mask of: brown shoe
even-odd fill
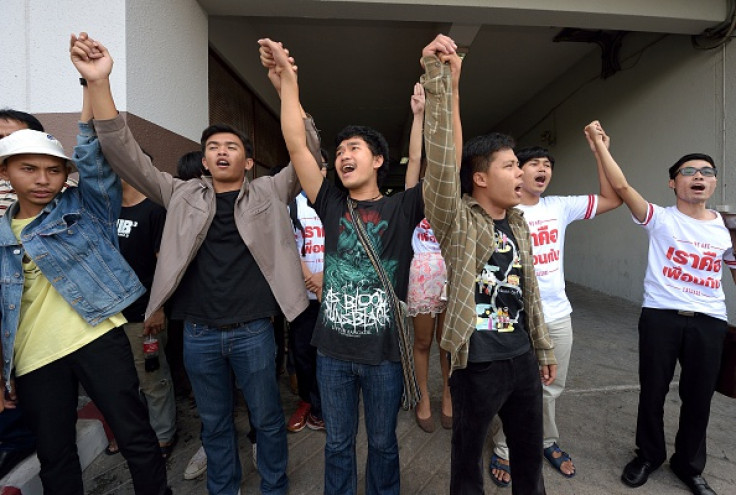
[[[428,433],[433,433],[435,430],[435,424],[432,415],[427,418],[421,419],[415,410],[415,419],[418,426],[424,431]]]
[[[442,428],[447,429],[452,429],[453,421],[453,417],[447,415],[443,413],[441,413],[441,421],[440,421]]]

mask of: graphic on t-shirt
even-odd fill
[[[481,331],[514,332],[514,323],[519,322],[521,307],[510,307],[505,303],[510,300],[522,301],[522,295],[519,275],[511,272],[521,267],[518,249],[513,240],[497,228],[493,235],[496,246],[495,255],[502,254],[506,264],[504,268],[490,264],[486,264],[480,274],[476,277],[476,281],[480,297],[476,297],[476,330]]]
[[[137,221],[124,219],[121,218],[117,220],[118,237],[128,238],[131,233],[133,228],[137,227],[138,223]]]
[[[326,253],[322,312],[325,326],[345,336],[358,337],[365,335],[375,335],[390,326],[392,320],[391,305],[374,267],[366,253],[349,218],[340,218],[340,230],[335,253]],[[358,209],[362,217],[368,237],[375,251],[381,254],[383,245],[382,234],[388,226],[388,222],[379,218],[377,213]],[[394,283],[398,260],[382,260],[382,265],[390,281]]]

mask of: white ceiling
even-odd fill
[[[323,130],[323,142],[330,151],[335,133],[347,124],[362,124],[374,127],[386,135],[394,159],[405,153],[411,116],[409,100],[413,85],[421,73],[418,61],[423,47],[438,33],[452,33],[470,48],[463,66],[460,94],[464,136],[468,137],[489,131],[585,56],[597,57],[601,51],[596,45],[587,43],[553,42],[554,37],[563,27],[608,28],[696,34],[725,17],[725,0],[676,0],[640,2],[618,0],[615,12],[601,12],[600,6],[611,2],[589,1],[516,0],[512,1],[434,0],[432,8],[412,5],[416,0],[389,3],[367,0],[272,0],[268,1],[198,0],[210,16],[210,44],[273,109],[277,110],[277,100],[258,61],[256,39],[269,37],[283,42],[291,51],[299,67],[301,95],[304,106],[315,117],[318,127]],[[537,5],[565,4],[567,10],[541,9]],[[513,7],[489,7],[488,4],[507,4]],[[652,8],[653,4],[666,5],[665,9]]]

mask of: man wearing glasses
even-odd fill
[[[649,237],[648,263],[644,283],[643,307],[639,322],[639,367],[640,391],[636,434],[637,456],[626,465],[622,474],[622,482],[631,487],[641,486],[667,458],[663,422],[664,403],[678,359],[681,365],[679,392],[681,401],[679,429],[675,441],[675,451],[670,460],[670,469],[695,494],[715,494],[702,476],[706,458],[706,433],[710,412],[710,406],[718,375],[724,338],[727,330],[725,298],[721,283],[723,255],[731,246],[731,238],[719,213],[705,206],[716,189],[717,171],[713,159],[703,153],[684,155],[669,170],[669,186],[675,193],[677,205],[664,208],[650,203],[628,184],[622,171],[611,156],[603,140],[604,133],[599,122],[592,122],[584,131],[594,142],[608,180],[631,211],[635,221],[644,227]]]

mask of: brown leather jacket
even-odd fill
[[[216,200],[210,177],[183,181],[155,168],[136,142],[122,116],[118,115],[114,120],[93,121],[105,156],[118,175],[149,198],[168,210],[160,248],[160,257],[155,271],[146,318],[159,308],[171,297],[204,240],[215,214]],[[244,180],[235,204],[235,222],[241,236],[269,284],[277,301],[289,322],[300,314],[308,304],[299,258],[287,208],[288,203],[302,190],[291,164],[274,176],[262,177],[252,181]],[[305,122],[308,144],[315,157],[319,157],[319,137],[313,121],[309,117]]]

